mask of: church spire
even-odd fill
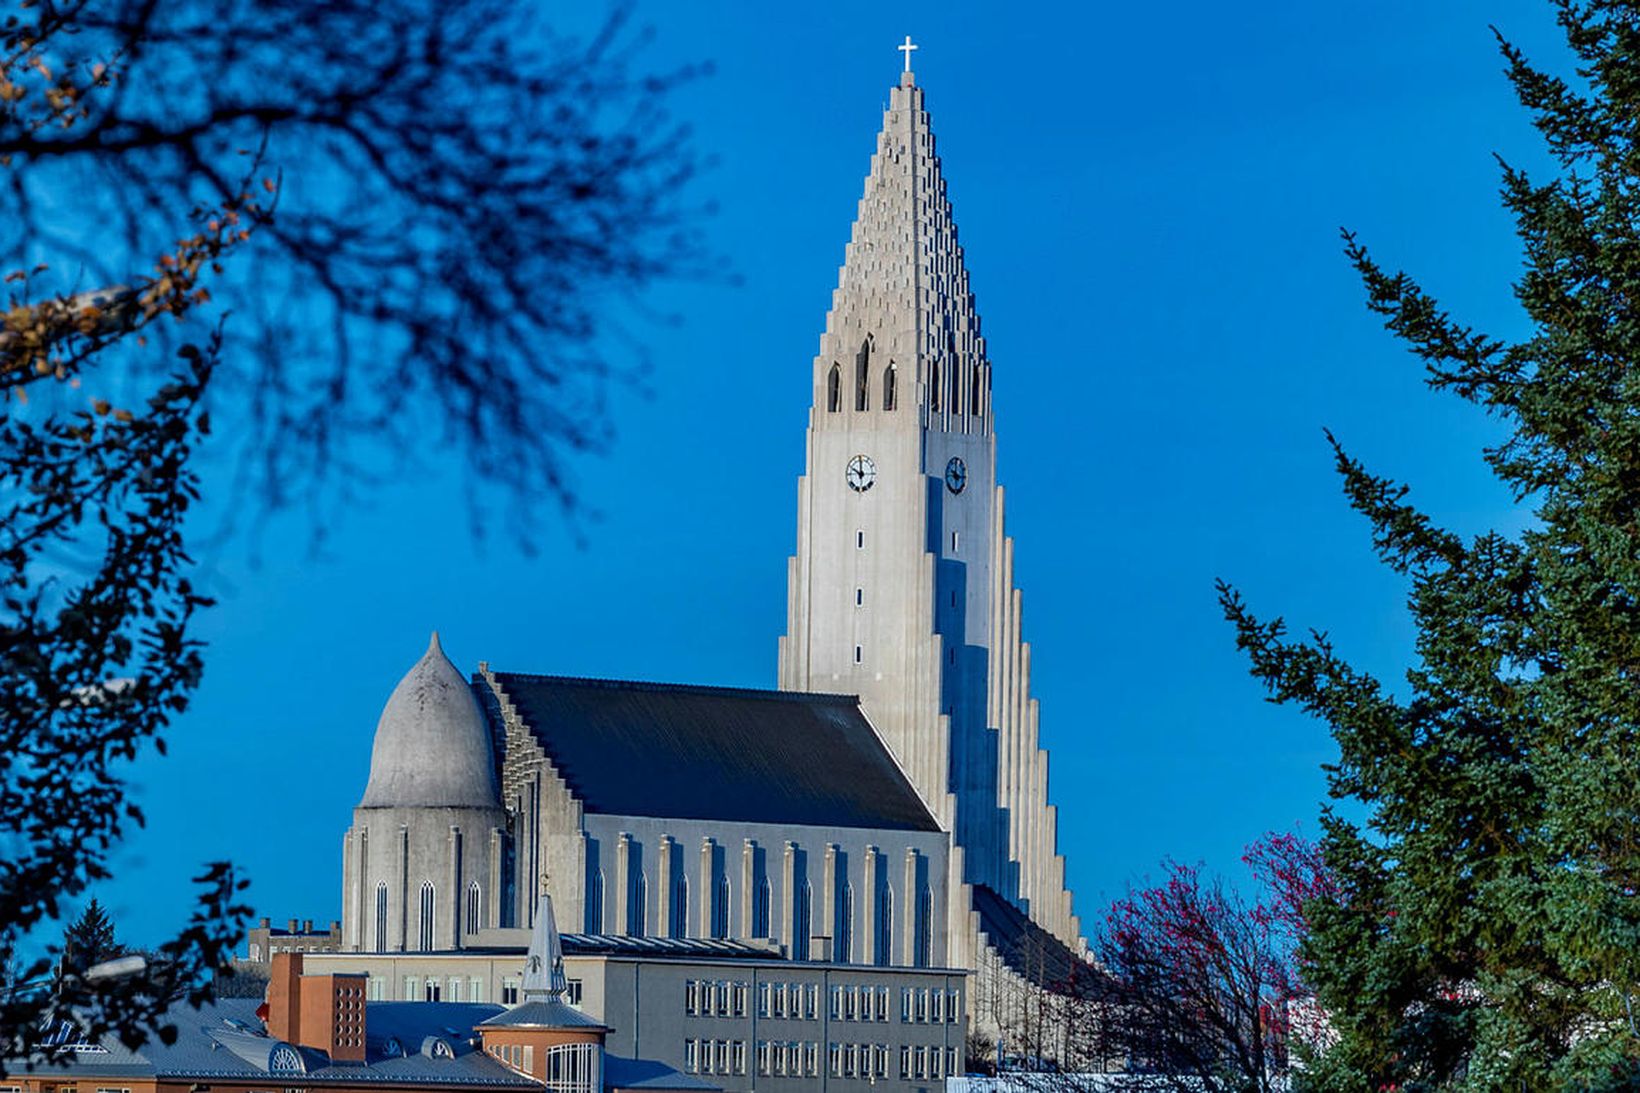
[[[899,48],[907,59],[900,83],[892,89],[816,361],[816,411],[915,410],[917,424],[963,432],[989,432],[989,363],[922,88],[915,84],[909,65],[912,50],[919,48],[908,38]],[[892,365],[894,376],[881,374]]]

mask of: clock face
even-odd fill
[[[866,455],[858,454],[850,459],[846,472],[846,480],[849,487],[857,492],[863,492],[870,489],[875,482],[876,470],[874,461]]]
[[[954,494],[960,494],[966,486],[967,473],[964,461],[959,457],[952,457],[947,463],[945,471],[945,482],[949,490]]]

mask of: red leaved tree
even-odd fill
[[[1293,1035],[1306,1035],[1307,1027],[1294,1028],[1293,1016],[1313,1013],[1303,981],[1299,947],[1306,930],[1305,907],[1331,893],[1333,887],[1316,845],[1294,834],[1271,834],[1248,847],[1243,858],[1253,874],[1253,884],[1244,891],[1202,874],[1198,867],[1167,861],[1165,883],[1133,891],[1111,905],[1095,945],[1097,957],[1110,979],[1103,1031],[1110,1052],[1125,1057],[1130,1071],[1148,1076],[1150,1088],[1267,1092],[1284,1086]]]

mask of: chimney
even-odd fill
[[[288,921],[288,932],[292,934],[296,933],[298,929],[299,923],[298,919],[293,918]]]
[[[263,917],[259,919],[259,928],[264,929],[270,928],[271,924],[271,919],[268,917]]]
[[[303,920],[302,925],[302,932],[305,934],[309,934],[313,932],[313,920]]]
[[[301,1024],[310,1041],[304,1045],[327,1052],[333,1062],[363,1062],[365,1058],[365,974],[353,973],[304,977],[301,981],[302,991]]]
[[[301,988],[303,957],[299,952],[284,951],[273,954],[267,997],[268,1013],[265,1022],[269,1035],[276,1039],[295,1044],[301,1044]]]

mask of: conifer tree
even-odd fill
[[[87,905],[79,918],[65,928],[63,949],[64,959],[77,970],[81,971],[120,954],[115,937],[114,923],[94,896]]]
[[[1493,472],[1535,516],[1525,534],[1459,537],[1411,504],[1406,487],[1373,473],[1328,434],[1349,503],[1366,517],[1382,561],[1408,578],[1418,657],[1401,694],[1348,663],[1323,634],[1294,639],[1279,620],[1257,617],[1229,585],[1220,600],[1255,673],[1277,701],[1299,705],[1329,725],[1340,754],[1328,771],[1331,797],[1365,806],[1325,817],[1324,851],[1340,893],[1311,909],[1306,972],[1337,1038],[1308,1071],[1317,1088],[1345,1090],[1633,1089],[1640,1081],[1640,514],[1640,5],[1628,0],[1552,0],[1579,68],[1575,79],[1542,70],[1500,35],[1509,78],[1553,154],[1554,177],[1537,178],[1503,162],[1501,198],[1513,216],[1526,261],[1514,291],[1533,329],[1519,342],[1491,336],[1457,319],[1411,277],[1383,266],[1350,234],[1345,251],[1364,281],[1369,305],[1426,365],[1431,386],[1480,406],[1507,424],[1507,440],[1484,454]]]

